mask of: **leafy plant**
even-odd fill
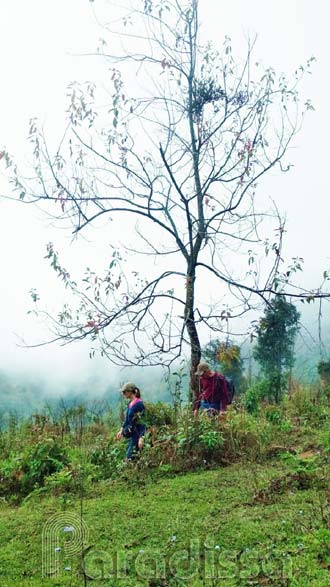
[[[157,402],[153,403],[145,402],[145,406],[146,408],[144,417],[144,421],[147,426],[157,426],[157,427],[170,425],[174,423],[175,417],[175,409],[170,404],[163,402]]]
[[[262,379],[264,380],[257,381],[248,388],[245,393],[243,397],[243,404],[247,411],[251,414],[257,414],[259,410],[259,406],[261,401],[267,397],[269,389],[269,383],[267,379]]]
[[[21,456],[14,456],[1,463],[0,470],[2,493],[6,494],[11,492],[17,495],[23,496],[27,495],[33,490],[44,485],[45,478],[62,469],[69,462],[67,452],[64,447],[52,439],[44,439],[35,446],[28,445]]]
[[[315,472],[319,470],[319,463],[317,455],[308,459],[300,458],[299,455],[293,454],[289,452],[285,452],[280,455],[281,460],[286,463],[290,465],[297,474],[306,473],[311,473]]]
[[[276,406],[266,406],[264,410],[264,414],[267,420],[276,424],[280,424],[282,421],[282,416],[283,418],[282,412],[280,408]]]
[[[123,460],[124,454],[124,449],[123,445],[114,445],[111,441],[103,445],[92,448],[89,452],[88,457],[92,465],[97,465],[100,471],[100,476],[105,479],[113,477],[120,469]]]
[[[178,447],[180,453],[189,455],[190,458],[193,455],[208,458],[213,455],[212,453],[223,446],[223,437],[219,423],[216,418],[210,417],[206,414],[196,418],[189,414],[187,414],[180,422],[177,430],[176,439]]]

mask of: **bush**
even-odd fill
[[[23,470],[25,473],[27,489],[31,486],[42,486],[45,478],[46,477],[62,469],[69,462],[65,448],[56,441],[52,439],[45,439],[27,452],[25,461],[23,465]]]
[[[217,418],[214,418],[202,413],[199,418],[189,415],[182,419],[178,428],[176,438],[178,446],[180,452],[194,452],[206,457],[210,457],[213,451],[217,449],[223,445],[223,438],[221,434],[221,430]]]
[[[175,411],[172,405],[168,404],[164,402],[151,403],[145,402],[145,406],[146,408],[145,413],[144,420],[148,428],[149,427],[154,426],[158,427],[172,425],[175,421]]]
[[[99,467],[89,462],[82,462],[78,463],[73,463],[47,477],[44,483],[45,490],[50,490],[56,497],[65,493],[79,493],[87,491],[91,489],[93,482],[99,481],[102,476]]]
[[[275,424],[280,424],[282,421],[283,413],[282,415],[282,410],[281,408],[277,406],[269,405],[270,406],[265,406],[264,411],[264,415],[267,421],[271,422]]]
[[[174,472],[191,470],[222,461],[222,448],[223,444],[222,429],[222,423],[216,418],[211,418],[202,413],[198,418],[194,417],[191,411],[187,409],[181,413],[175,426],[164,426],[158,430],[151,443],[147,435],[145,446],[140,457],[139,464],[147,469],[156,468],[160,471],[169,471]]]
[[[243,397],[243,404],[247,411],[251,414],[257,414],[259,410],[259,405],[262,400],[269,396],[269,388],[270,384],[267,379],[265,379],[256,382],[247,389]]]
[[[112,442],[108,442],[103,445],[93,448],[89,451],[88,458],[92,465],[97,465],[100,471],[100,475],[104,480],[113,477],[120,469],[124,456],[125,448],[123,443],[114,445]]]
[[[303,419],[307,421],[314,417],[319,418],[322,410],[320,406],[318,405],[315,391],[310,387],[306,387],[295,383],[290,397],[285,398],[284,407],[291,416],[296,419]]]
[[[60,494],[65,492],[69,492],[73,491],[74,487],[74,481],[72,472],[69,467],[66,467],[61,470],[53,474],[45,479],[45,485],[44,483],[45,488],[50,489],[56,496]]]
[[[257,418],[253,415],[242,411],[237,413],[229,409],[223,428],[224,446],[224,455],[228,460],[233,461],[242,457],[254,460],[258,460],[262,457],[266,449],[272,441],[274,437],[274,426],[264,418]]]
[[[57,442],[52,439],[46,439],[34,446],[28,446],[25,452],[22,456],[13,455],[5,461],[0,464],[1,495],[7,496],[13,494],[19,497],[28,495],[32,490],[43,486],[45,478],[62,469],[69,462],[66,450]]]

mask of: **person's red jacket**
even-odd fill
[[[201,400],[204,400],[210,402],[214,402],[215,388],[215,382],[216,374],[222,378],[222,391],[221,406],[221,410],[225,411],[229,402],[229,395],[226,380],[224,376],[218,373],[211,371],[207,373],[204,373],[200,378],[200,384],[201,392],[198,397],[195,405],[195,409],[199,409]]]

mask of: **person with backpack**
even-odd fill
[[[230,401],[226,379],[224,375],[211,370],[209,365],[202,362],[198,364],[196,374],[199,378],[200,384],[200,393],[194,407],[194,414],[197,415],[199,409],[205,410],[209,413],[216,413],[225,412]]]
[[[143,445],[143,436],[145,435],[146,427],[142,420],[145,411],[145,407],[141,397],[141,393],[138,387],[133,383],[130,382],[125,384],[121,390],[125,398],[129,400],[128,406],[126,411],[125,418],[121,428],[117,434],[117,441],[124,437],[129,440],[126,454],[126,459],[131,460],[141,449]]]

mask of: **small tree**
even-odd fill
[[[257,344],[254,350],[254,356],[261,366],[262,371],[269,381],[269,398],[274,399],[276,403],[280,403],[287,380],[288,373],[292,368],[294,364],[294,346],[296,335],[298,331],[300,314],[292,303],[287,302],[283,297],[276,297],[267,307],[264,314],[259,323],[258,327]]]
[[[215,340],[211,340],[204,348],[202,352],[204,359],[215,369],[220,369],[224,375],[232,379],[237,390],[241,387],[243,378],[243,361],[241,357],[241,350],[239,346],[230,341],[221,342],[218,338]]]

